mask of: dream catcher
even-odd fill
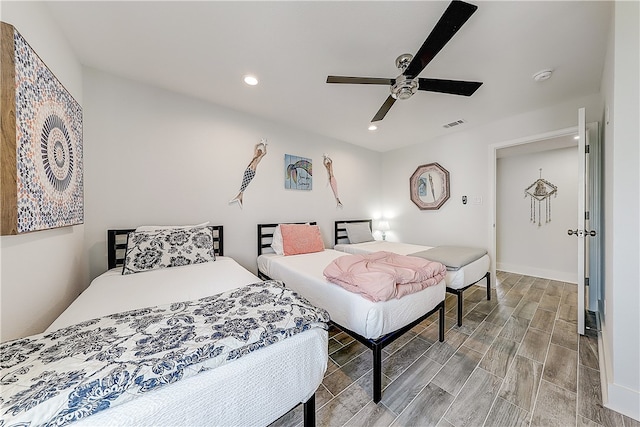
[[[541,206],[543,201],[545,205],[545,223],[551,222],[551,196],[557,197],[557,187],[546,180],[542,178],[542,169],[540,169],[540,178],[525,189],[525,198],[529,195],[531,204],[530,211],[530,221],[534,223],[536,222],[536,209],[537,211],[537,216],[538,226],[542,226],[541,219]]]

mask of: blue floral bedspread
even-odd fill
[[[125,402],[141,394],[223,364],[293,335],[315,327],[327,328],[329,316],[325,310],[317,308],[277,281],[265,281],[194,301],[181,302],[115,314],[84,322],[55,331],[0,344],[0,426],[63,425]]]

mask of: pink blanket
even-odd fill
[[[375,302],[398,298],[411,293],[417,292],[429,286],[435,285],[445,278],[446,268],[443,264],[416,257],[404,256],[389,252],[381,251],[368,254],[346,255],[336,259],[324,269],[323,274],[328,281],[339,285],[352,292],[357,293],[370,300]]]

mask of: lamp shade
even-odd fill
[[[380,231],[386,231],[390,230],[389,224],[388,221],[384,220],[382,220],[378,222],[378,224],[377,229]]]

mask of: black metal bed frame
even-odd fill
[[[127,241],[128,233],[132,232],[136,229],[108,229],[107,235],[108,269],[123,265],[126,252]],[[315,406],[315,393],[305,402],[303,402],[303,423],[304,427],[315,427],[316,423]],[[224,256],[223,244],[224,238],[222,225],[216,226],[208,226],[213,229],[214,249],[216,256]]]
[[[476,281],[462,288],[457,289],[446,287],[446,291],[457,296],[457,325],[462,327],[463,309],[463,292],[467,289],[485,279],[486,279],[486,288],[487,300],[491,300],[491,286],[490,271],[487,271],[487,273]],[[358,220],[343,220],[334,222],[334,244],[338,244],[345,239],[347,244],[349,241],[344,224],[349,223],[361,223],[365,222],[369,224],[370,229],[372,229],[372,219],[362,219]]]
[[[436,312],[439,312],[439,341],[443,342],[445,338],[445,305],[443,300],[430,311],[419,318],[399,329],[375,339],[366,338],[332,321],[329,322],[350,335],[371,350],[373,354],[373,399],[374,403],[378,403],[381,399],[382,395],[382,350],[402,335],[417,325]],[[263,249],[270,248],[270,241],[273,237],[273,232],[269,233],[264,229],[273,229],[279,224],[258,224],[258,255],[263,255]],[[271,278],[265,274],[259,271],[258,276],[265,280],[270,280]],[[312,221],[311,226],[316,224]]]

